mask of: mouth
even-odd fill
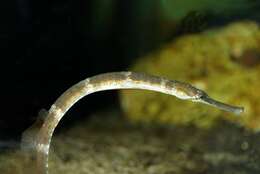
[[[243,111],[244,113],[244,108],[242,107],[234,106],[220,102],[211,98],[207,95],[204,95],[201,97],[196,101],[206,104],[207,104],[219,109],[226,111],[231,112],[237,115],[240,115]]]

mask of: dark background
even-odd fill
[[[241,13],[235,13],[229,16],[223,16],[206,12],[200,13],[199,17],[194,18],[193,13],[198,14],[194,12],[189,13],[178,25],[172,34],[165,37],[160,36],[160,14],[158,10],[156,1],[150,1],[152,2],[147,8],[152,13],[137,13],[136,10],[139,0],[124,1],[122,0],[114,0],[115,4],[109,19],[103,27],[96,27],[99,19],[96,16],[95,0],[67,0],[63,1],[59,0],[52,1],[40,0],[35,1],[31,0],[17,0],[13,1],[6,1],[1,2],[1,25],[0,29],[1,59],[1,96],[0,139],[8,139],[19,138],[22,131],[32,124],[41,108],[49,109],[50,106],[60,94],[74,84],[85,78],[96,74],[113,71],[119,71],[126,70],[133,63],[135,59],[154,49],[158,48],[161,44],[170,40],[179,35],[192,32],[199,32],[210,27],[224,24],[231,21],[250,18],[255,20],[259,20],[258,10],[259,6],[254,5],[248,10]],[[115,91],[111,92],[102,92],[88,96],[74,106],[63,121],[63,124],[70,125],[80,118],[86,117],[92,112],[107,108],[118,107],[117,95]]]
[[[50,105],[54,102],[59,95],[75,83],[90,76],[105,72],[114,71],[126,70],[136,57],[153,48],[154,46],[144,49],[138,49],[138,40],[144,39],[148,42],[154,37],[146,38],[140,36],[138,27],[135,22],[134,7],[138,1],[123,1],[117,0],[110,21],[103,27],[95,27],[96,23],[94,4],[94,0],[89,0],[85,1],[81,0],[51,1],[39,0],[35,1],[31,0],[17,0],[3,3],[2,8],[1,47],[1,73],[2,77],[0,129],[0,136],[7,139],[20,136],[21,132],[35,121],[39,110],[43,108],[49,109]],[[87,117],[90,112],[111,107],[118,107],[116,92],[103,92],[96,94],[90,95],[74,106],[68,115],[73,115],[63,122],[67,122],[71,123],[81,117]],[[156,29],[155,22],[151,19],[147,24]]]

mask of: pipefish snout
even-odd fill
[[[199,102],[213,106],[219,109],[231,112],[237,114],[243,112],[243,108],[229,105],[222,103],[211,98],[203,91],[198,89],[187,83],[167,79],[159,77],[141,73],[129,72],[112,72],[98,75],[85,79],[74,85],[66,91],[57,99],[48,112],[46,112],[47,116],[43,119],[43,124],[41,124],[34,143],[34,146],[27,146],[30,147],[36,147],[37,174],[48,174],[48,161],[49,149],[53,133],[56,127],[67,111],[78,101],[86,95],[100,91],[119,89],[139,89],[155,91],[175,96],[178,98],[185,100],[190,100],[195,102]]]
[[[240,113],[244,112],[244,108],[242,107],[233,106],[228,104],[223,103],[219,101],[215,100],[210,97],[205,93],[204,95],[200,96],[201,97],[197,99],[197,102],[199,102],[210,105],[219,109],[226,111],[231,112],[237,115],[242,114]]]

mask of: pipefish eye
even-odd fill
[[[197,89],[196,91],[195,100],[200,100],[208,96],[204,91]]]

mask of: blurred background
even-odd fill
[[[0,127],[0,140],[14,141],[20,138],[21,132],[32,124],[41,108],[48,109],[58,96],[72,85],[87,77],[106,72],[127,70],[138,58],[154,50],[158,49],[164,44],[186,34],[200,32],[212,28],[224,25],[237,20],[249,19],[260,22],[260,2],[256,0],[139,0],[56,0],[52,1],[40,0],[36,1],[30,0],[1,1],[1,13],[2,17],[0,31],[1,53],[1,104]],[[68,114],[62,122],[69,126],[83,117],[88,117],[89,113],[107,108],[119,107],[116,91],[96,93],[85,98],[71,109]],[[3,148],[8,145],[2,144]]]

